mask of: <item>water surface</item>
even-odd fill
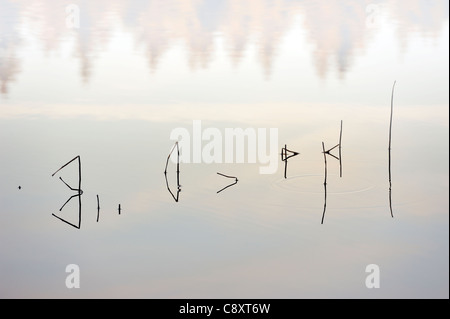
[[[448,215],[449,58],[448,1],[287,1],[179,0],[161,1],[72,1],[80,9],[80,29],[67,26],[66,3],[41,0],[0,0],[0,296],[4,298],[68,297],[167,298],[448,298]],[[259,175],[259,164],[181,164],[179,202],[170,195],[163,175],[166,159],[174,143],[169,137],[173,129],[183,127],[192,132],[193,120],[201,120],[203,128],[278,128],[280,153],[283,145],[302,154],[288,160],[288,179],[284,179],[284,164],[280,158],[276,175]],[[73,163],[53,178],[51,174],[78,154],[82,163],[82,229],[76,229],[52,216],[52,212],[75,223],[78,215],[78,199],[71,200],[60,213],[59,209],[73,193],[58,179],[59,175],[72,187],[78,183],[78,166]],[[344,120],[342,150],[343,178],[339,177],[339,162],[328,157],[326,221],[321,225],[324,202],[324,168],[322,141],[329,149],[339,141],[340,120]],[[392,219],[389,211],[388,148],[391,88],[397,80],[392,133]],[[365,269],[370,263],[381,266],[381,289],[367,289]],[[81,289],[66,289],[66,265],[78,264],[81,272]],[[177,193],[176,168],[171,162],[168,174],[169,186]],[[238,177],[239,183],[216,194],[231,182],[216,172]],[[101,204],[97,223],[97,194]]]

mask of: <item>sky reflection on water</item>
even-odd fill
[[[80,29],[66,27],[66,3],[40,0],[0,0],[0,241],[0,297],[291,298],[406,298],[448,297],[448,110],[448,1],[402,0],[368,1],[161,0],[149,1],[72,1],[80,7]],[[286,180],[280,155],[275,175],[260,175],[258,164],[180,164],[179,175],[175,164],[170,163],[166,180],[163,169],[174,142],[169,137],[174,128],[193,130],[193,120],[202,120],[202,128],[279,128],[278,151],[284,146],[301,154],[290,158]],[[78,215],[78,198],[70,201],[60,213],[59,208],[73,193],[52,172],[79,154],[82,162],[82,225],[80,231],[53,217],[52,212],[76,224]],[[324,163],[321,141],[329,148],[339,143],[340,120],[344,122],[342,138],[342,179],[339,161],[329,158],[328,164],[325,225],[320,224],[324,208]],[[392,220],[389,205],[388,142],[391,89],[397,79],[392,134]],[[381,290],[369,290],[364,285],[366,265],[379,263],[382,273]],[[65,267],[74,262],[81,268],[81,290],[70,290],[65,287]],[[60,175],[68,185],[78,185],[77,169],[67,167]],[[217,172],[238,178],[238,183],[217,194],[232,181]],[[98,194],[101,208],[98,223]]]
[[[151,72],[157,72],[159,66],[174,47],[182,44],[187,55],[183,58],[192,71],[209,68],[217,58],[218,51],[224,50],[231,61],[231,66],[237,68],[248,54],[249,48],[255,46],[256,58],[266,77],[270,77],[282,44],[293,28],[301,27],[304,44],[294,49],[309,51],[319,77],[326,78],[332,70],[341,78],[352,68],[359,56],[364,55],[370,44],[387,25],[392,26],[401,50],[407,52],[410,38],[416,34],[433,41],[439,38],[448,19],[448,1],[431,1],[419,0],[409,1],[407,5],[402,0],[380,1],[329,1],[325,2],[307,1],[265,1],[261,0],[241,1],[226,0],[204,1],[180,1],[176,0],[162,1],[119,0],[111,1],[73,1],[80,8],[80,29],[72,29],[65,26],[69,14],[65,12],[66,4],[49,1],[34,1],[28,0],[16,1],[2,0],[0,16],[0,77],[2,94],[7,94],[10,84],[20,77],[22,61],[31,42],[37,38],[40,49],[48,56],[61,53],[65,44],[71,44],[70,55],[78,61],[81,79],[85,82],[89,82],[102,53],[111,49],[109,45],[116,35],[123,33],[131,36],[132,43],[122,43],[123,47],[132,45],[139,55],[144,55]],[[224,42],[219,48],[216,40],[219,36]]]

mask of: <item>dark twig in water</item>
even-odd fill
[[[81,196],[81,194],[75,194],[77,195],[72,195],[62,206],[59,210],[59,211],[63,211],[62,210],[65,206],[72,198]]]
[[[80,229],[80,225],[78,225],[78,226],[71,223],[56,215],[52,213],[52,216],[56,217],[56,218],[65,223],[75,228]]]
[[[232,183],[223,188],[216,192],[218,193],[216,194],[220,193],[228,188],[233,186],[237,184],[238,182],[238,178],[236,177],[227,175],[217,172],[217,174],[223,177],[231,179],[235,179],[236,180]]]
[[[324,222],[325,215],[327,206],[327,177],[328,173],[327,166],[327,155],[328,155],[334,158],[339,161],[340,171],[340,176],[342,179],[342,137],[343,125],[343,121],[341,120],[340,132],[339,143],[330,149],[326,151],[324,142],[322,142],[322,151],[324,158],[324,164],[325,168],[324,177],[324,206],[321,224],[325,223]],[[340,155],[336,156],[330,152],[336,149],[337,147]]]
[[[97,199],[97,223],[99,220],[100,207],[99,200],[99,196],[98,194],[96,195]]]
[[[167,175],[165,172],[165,180],[167,189],[175,201],[176,202],[180,201],[179,200],[179,194],[181,191],[181,187],[178,183],[177,186],[177,191],[175,196],[171,190],[168,181]],[[177,172],[177,181],[179,184],[179,172]]]
[[[339,161],[340,171],[340,176],[342,179],[342,170],[343,172],[342,165],[342,137],[343,125],[343,121],[341,120],[340,132],[339,143],[330,149],[326,151],[324,149],[323,153],[327,155],[329,155]],[[339,154],[338,156],[335,155],[331,153],[331,152],[337,148],[338,148]]]
[[[79,162],[80,160],[80,156],[77,156],[71,160],[59,168],[56,172],[52,174],[52,177],[61,170],[74,161],[78,159]]]
[[[325,154],[328,155],[329,155],[334,158],[338,160],[340,159],[336,156],[330,153],[330,151],[326,151]]]
[[[176,142],[168,156],[166,162],[165,170],[164,172],[166,185],[167,189],[175,201],[176,202],[180,201],[179,200],[179,195],[181,191],[180,178],[180,153],[179,146],[178,142]],[[167,171],[169,163],[170,158],[172,155],[175,149],[177,150],[177,169],[176,173],[177,185],[177,191],[175,196],[174,194],[170,188],[168,180]]]
[[[284,178],[287,179],[287,172],[288,160],[291,158],[296,156],[300,154],[300,153],[287,149],[287,145],[285,145],[285,146],[281,151],[281,160],[285,163]],[[288,155],[289,154],[291,155]]]
[[[238,182],[237,178],[236,181],[229,185],[225,187],[218,191],[217,190],[217,194],[218,194],[227,189],[237,184]]]
[[[331,151],[340,146],[339,145],[338,143],[337,145],[325,152],[326,153],[330,155],[333,155],[329,153],[331,152]],[[337,158],[336,156],[335,158]]]
[[[179,161],[179,149],[178,142],[176,142],[170,152],[166,160],[165,170],[164,173],[167,174],[167,170],[170,158],[176,147],[177,151],[178,158],[177,161],[177,171],[179,171],[179,165],[178,167]]]
[[[79,195],[83,194],[83,191],[81,189],[77,189],[73,188],[66,183],[60,176],[59,178],[70,190],[75,191],[77,191],[81,194]]]
[[[68,185],[61,177],[59,178],[70,190],[78,192],[78,194],[74,195],[71,196],[62,206],[59,211],[61,211],[70,200],[75,197],[78,197],[78,225],[73,224],[62,218],[57,216],[56,215],[52,213],[53,216],[66,223],[78,229],[82,228],[81,227],[81,196],[83,192],[81,188],[81,182],[82,178],[81,171],[81,161],[80,156],[77,156],[59,168],[56,172],[52,174],[52,177],[71,163],[75,161],[76,160],[78,160],[78,188],[74,188]]]
[[[340,177],[342,178],[343,171],[342,166],[342,139],[343,125],[343,121],[341,120],[340,138],[339,141],[339,154],[340,172]]]
[[[391,101],[390,125],[389,130],[389,139],[388,156],[389,164],[388,162],[389,183],[389,202],[391,217],[394,218],[392,206],[392,184],[391,163],[391,152],[392,132],[393,115],[394,99],[394,95],[396,83],[396,81],[395,81],[392,88]]]
[[[232,179],[236,179],[237,181],[237,178],[236,177],[227,175],[217,172],[218,175],[228,178]]]
[[[324,164],[325,168],[324,175],[324,184],[325,196],[323,213],[322,218],[321,225],[322,223],[323,225],[325,216],[327,204],[327,156],[326,158],[327,153],[325,150],[325,146],[323,141],[322,144],[322,145],[324,157]]]

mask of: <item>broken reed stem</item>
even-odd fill
[[[227,175],[217,172],[218,175],[228,178],[233,179],[238,179],[236,177]]]
[[[336,145],[332,148],[327,151],[326,152],[326,153],[331,155],[330,152],[337,148],[338,146],[339,148],[339,144]]]
[[[79,207],[79,212],[78,216],[79,220],[78,226],[75,225],[53,214],[52,215],[62,221],[78,229],[82,228],[81,227],[81,196],[83,193],[81,186],[82,177],[81,170],[81,159],[79,155],[78,155],[68,162],[62,166],[55,172],[52,175],[52,177],[58,173],[61,170],[67,166],[71,163],[76,160],[78,160],[79,172],[79,176],[78,189],[74,189],[71,187],[60,177],[61,181],[68,187],[72,190],[77,191],[78,191],[78,194],[76,195],[71,196],[63,205],[60,209],[60,212],[68,202],[74,197],[78,197]]]
[[[180,188],[180,179],[179,181],[180,173],[180,153],[179,146],[178,142],[176,143],[177,149],[177,188]]]
[[[80,189],[75,189],[70,186],[60,177],[59,178],[70,190],[74,191],[78,191],[80,194]]]
[[[172,154],[175,149],[176,148],[177,148],[178,158],[177,162],[179,165],[179,155],[178,142],[176,142],[174,146],[172,148],[166,160],[165,171],[164,170],[165,175],[167,173],[167,169],[169,162],[170,158]],[[178,170],[178,167],[177,168]]]
[[[324,219],[326,211],[327,205],[327,185],[325,182],[324,187],[324,192],[325,190],[324,195],[325,193],[324,206],[323,213],[321,222],[322,226],[324,223]]]
[[[392,135],[392,129],[393,117],[394,99],[394,95],[396,83],[396,81],[395,80],[392,88],[391,101],[390,126],[389,127],[389,137],[388,158],[388,164],[389,184],[389,201],[391,217],[394,218],[392,207],[392,184],[391,163],[391,155]]]
[[[81,160],[80,156],[77,156],[78,160],[79,168],[79,179],[78,188],[79,194],[78,198],[79,202],[79,230],[81,227],[81,217],[82,219],[81,212],[81,196],[83,192],[82,191],[81,185],[82,181],[81,164]]]
[[[52,177],[57,173],[68,165],[72,162],[78,158],[79,162],[80,160],[80,156],[77,156],[71,160],[59,168],[56,172],[52,174]]]
[[[165,176],[166,185],[169,192],[175,201],[178,202],[179,198],[179,194],[181,190],[180,183],[180,151],[178,142],[176,142],[174,146],[172,148],[167,158],[166,163],[164,174]],[[175,196],[171,190],[168,182],[167,171],[168,166],[170,158],[173,153],[176,147],[177,151],[177,169],[176,173],[177,185],[177,195]]]
[[[343,120],[341,120],[340,138],[339,141],[339,156],[340,172],[340,176],[342,179],[342,170],[343,172],[342,165],[342,140],[343,124]]]
[[[284,148],[281,149],[281,159],[285,164],[284,174],[284,178],[287,179],[287,172],[288,160],[293,157],[300,155],[300,153],[287,149],[287,145],[285,144]],[[288,155],[288,153],[291,153],[291,155]]]
[[[218,194],[223,191],[230,187],[231,187],[237,184],[238,182],[238,178],[236,177],[227,175],[217,172],[217,174],[221,176],[227,178],[236,180],[235,181],[235,182],[230,184],[223,188],[218,191],[217,190],[217,194]]]
[[[226,186],[226,187],[223,188],[218,191],[217,190],[217,194],[218,194],[227,189],[237,184],[238,183],[238,179],[236,178],[235,182],[231,184]]]
[[[100,209],[99,200],[99,196],[98,194],[96,195],[97,199],[97,223],[99,220],[99,215]]]
[[[284,152],[284,157],[285,167],[284,174],[284,178],[287,179],[287,167],[288,163],[287,154],[287,145],[285,145]]]
[[[328,183],[327,182],[327,160],[326,156],[327,154],[325,150],[324,142],[322,142],[323,152],[324,157],[325,171],[325,175],[324,184]]]
[[[324,222],[324,219],[326,210],[327,200],[327,162],[325,149],[324,142],[322,142],[323,153],[324,155],[325,173],[324,183],[325,197],[323,213],[322,218],[321,224],[325,223]]]
[[[168,182],[167,174],[165,174],[165,178],[166,184],[167,189],[175,201],[176,202],[178,202],[179,198],[179,194],[181,190],[179,183],[177,186],[177,195],[175,196],[171,190]],[[176,174],[179,175],[179,173]]]
[[[179,187],[180,183],[179,179],[180,167],[180,153],[179,146],[178,142],[176,142],[172,149],[167,158],[166,163],[164,174],[167,174],[167,170],[169,161],[172,154],[176,147],[177,151],[177,172],[176,170],[177,176],[177,187]]]
[[[80,229],[80,225],[78,226],[75,225],[61,218],[53,213],[52,212],[52,216],[56,217],[56,218],[65,223],[75,228]]]

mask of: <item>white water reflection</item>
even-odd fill
[[[15,80],[17,75],[20,71],[20,62],[18,56],[18,49],[20,42],[20,38],[18,30],[19,16],[19,8],[17,4],[6,0],[0,0],[0,7],[1,8],[0,15],[0,92],[2,95],[7,93],[11,82]]]
[[[300,47],[309,51],[319,76],[325,78],[332,70],[336,70],[340,78],[344,78],[359,56],[364,55],[366,49],[378,32],[387,26],[395,28],[399,45],[405,52],[408,47],[408,40],[415,32],[426,38],[438,39],[448,18],[448,1],[442,0],[427,1],[423,0],[404,1],[400,0],[370,1],[346,1],[334,0],[323,2],[312,1],[218,0],[213,1],[187,0],[165,0],[143,1],[139,0],[91,1],[73,1],[80,9],[80,29],[67,29],[65,4],[48,0],[23,0],[19,1],[1,0],[0,5],[0,34],[1,38],[0,65],[2,94],[6,93],[10,84],[20,72],[20,57],[26,49],[26,45],[18,46],[20,40],[27,44],[33,39],[30,34],[37,38],[44,52],[60,52],[62,43],[72,40],[76,43],[72,50],[72,56],[78,60],[82,80],[88,83],[97,62],[95,57],[108,50],[108,44],[120,29],[132,34],[135,48],[142,49],[151,71],[156,72],[170,50],[181,42],[186,46],[186,62],[192,70],[208,68],[222,49],[226,51],[234,66],[239,67],[239,62],[246,56],[248,48],[255,45],[258,52],[257,59],[266,77],[270,77],[282,41],[300,19],[302,28],[311,47]],[[218,35],[225,39],[224,47],[219,49],[215,39]],[[374,27],[369,27],[372,20],[377,22]]]

